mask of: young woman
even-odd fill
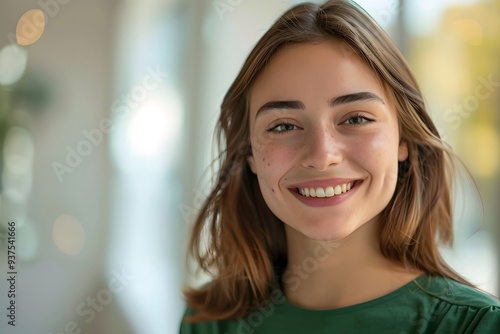
[[[389,38],[365,12],[351,1],[333,0],[322,5],[302,4],[287,11],[257,43],[223,101],[218,130],[221,152],[218,179],[195,223],[190,242],[190,252],[203,269],[214,278],[204,287],[185,291],[188,308],[180,329],[182,334],[254,333],[500,333],[500,301],[475,289],[444,262],[438,251],[437,243],[452,244],[452,189],[455,157],[442,140],[428,114],[419,88],[405,61]]]

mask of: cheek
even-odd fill
[[[265,146],[261,149],[256,152],[256,157],[257,169],[263,172],[269,169],[279,168],[288,162],[293,155],[293,151],[283,147],[284,145],[270,144]]]
[[[384,132],[380,132],[370,138],[369,142],[365,144],[363,150],[369,150],[373,152],[371,155],[376,159],[382,159],[378,161],[382,164],[385,162],[396,164],[398,155],[398,139],[390,133]]]
[[[398,154],[398,143],[397,138],[384,132],[379,132],[368,138],[364,138],[363,140],[352,142],[349,148],[351,159],[358,162],[358,164],[370,174],[378,179],[386,186],[392,185],[397,178]]]
[[[260,150],[254,153],[258,178],[262,188],[270,189],[273,192],[277,191],[275,189],[279,184],[283,177],[289,169],[293,156],[293,150],[285,148],[280,145],[267,145]]]
[[[373,152],[371,164],[373,164],[373,172],[379,174],[382,185],[388,189],[392,189],[396,185],[398,169],[398,149],[399,147],[398,138],[389,134],[380,134],[371,142],[370,148]]]

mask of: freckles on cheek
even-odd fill
[[[269,194],[276,194],[278,191],[278,187],[277,183],[280,177],[280,165],[279,163],[280,159],[276,156],[277,152],[272,149],[268,149],[259,152],[259,156],[257,160],[258,164],[258,176],[261,189]]]
[[[262,190],[264,189],[268,189],[273,193],[275,193],[276,192],[274,187],[272,186],[271,182],[268,182],[264,176],[260,175],[258,177],[260,186]]]
[[[260,162],[261,168],[266,169],[264,168],[270,167],[275,165],[276,157],[275,159],[276,153],[271,149],[267,150],[265,150],[260,152],[261,156]]]
[[[263,166],[268,166],[268,167],[272,164],[268,161],[266,164],[266,157],[263,157],[262,162]]]

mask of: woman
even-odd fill
[[[439,254],[437,243],[452,244],[452,204],[451,199],[455,157],[442,141],[426,110],[420,90],[403,57],[381,28],[360,8],[351,1],[333,0],[321,5],[303,4],[290,9],[269,30],[256,45],[224,99],[218,126],[221,166],[216,183],[195,223],[190,242],[191,253],[202,269],[213,276],[212,282],[199,289],[185,291],[188,309],[181,325],[181,333],[422,333],[500,333],[500,301],[475,289],[447,265]]]

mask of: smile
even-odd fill
[[[299,194],[305,197],[316,197],[318,198],[331,197],[345,193],[349,191],[353,186],[355,182],[349,182],[347,183],[341,184],[333,186],[329,186],[325,188],[321,187],[311,188],[296,188]]]
[[[359,188],[360,188],[364,181],[363,179],[342,179],[317,180],[305,182],[293,185],[288,189],[294,197],[304,204],[311,207],[323,207],[339,205],[355,194]]]

